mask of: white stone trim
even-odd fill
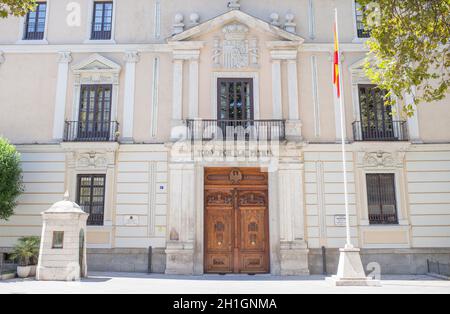
[[[154,38],[156,39],[160,39],[161,35],[161,0],[157,0],[155,1],[154,16]]]
[[[152,80],[153,78],[152,87],[152,94],[151,117],[151,136],[152,138],[156,138],[158,129],[158,121],[159,99],[159,88],[160,66],[160,58],[156,56],[153,60],[153,73]]]
[[[279,120],[283,119],[283,106],[282,99],[283,99],[282,95],[281,60],[277,59],[272,59],[272,96],[273,114],[273,118]]]
[[[93,54],[72,67],[72,71],[74,75],[72,118],[73,121],[78,121],[79,107],[80,103],[81,85],[111,84],[112,86],[111,121],[117,121],[117,114],[119,90],[119,75],[121,71],[121,66],[110,60],[98,54]],[[93,62],[99,62],[105,65],[106,69],[93,69],[85,68]]]
[[[102,2],[103,0],[89,0],[88,4],[87,19],[86,40],[82,43],[87,44],[116,44],[115,37],[116,12],[116,6],[117,0],[104,0],[105,3],[107,1],[112,1],[113,3],[112,28],[111,26],[111,39],[107,40],[92,40],[91,37],[92,26],[94,15],[94,2]]]
[[[311,55],[311,61],[312,83],[312,90],[314,110],[314,134],[316,138],[320,137],[321,133],[321,118],[320,120],[321,109],[319,95],[318,71],[317,60],[317,56],[313,55],[312,57]]]
[[[260,81],[258,72],[213,72],[212,76],[211,85],[211,109],[212,115],[211,119],[217,119],[218,115],[217,109],[218,109],[217,99],[218,97],[217,82],[219,78],[249,78],[253,79],[253,87],[254,115],[254,119],[256,120],[260,119]]]
[[[122,135],[122,141],[129,142],[133,142],[134,111],[135,101],[135,95],[136,63],[139,62],[140,57],[138,52],[134,51],[130,51],[125,54],[124,60],[126,63],[125,77],[124,98],[123,118]]]
[[[289,120],[300,120],[299,109],[299,100],[298,79],[298,75],[297,60],[287,60],[288,76],[288,86],[289,108]]]
[[[189,60],[189,119],[195,119],[199,117],[199,55],[194,57]]]
[[[233,22],[238,22],[248,26],[249,28],[253,28],[280,38],[286,41],[290,41],[299,43],[303,43],[304,39],[297,35],[286,31],[279,27],[275,27],[267,22],[252,16],[240,10],[232,10],[198,25],[183,32],[173,36],[168,40],[171,42],[180,42],[193,37],[197,37],[218,27]]]
[[[108,42],[100,43],[98,41],[94,41],[87,44],[49,44],[37,43],[34,45],[22,45],[18,44],[8,45],[1,45],[2,49],[5,53],[26,54],[57,53],[60,51],[70,51],[73,53],[123,53],[127,51],[134,50],[141,52],[168,53],[173,51],[173,47],[172,44],[159,43],[147,44],[117,44]],[[333,50],[333,44],[329,43],[303,43],[299,48],[300,51],[311,52],[329,52]],[[368,53],[368,48],[361,44],[351,44],[341,43],[341,52],[353,52]],[[183,42],[185,45],[191,42]]]
[[[67,92],[68,82],[69,68],[69,64],[72,60],[71,53],[69,52],[60,52],[59,54],[58,69],[56,90],[55,101],[55,106],[53,128],[53,139],[56,141],[62,141],[64,134],[64,127],[65,115]]]
[[[26,20],[27,15],[23,16],[19,18],[19,37],[15,44],[20,45],[48,45],[48,41],[47,38],[48,34],[49,16],[50,11],[49,9],[51,0],[45,0],[46,4],[47,4],[46,9],[46,15],[44,31],[44,35],[42,40],[28,40],[24,39],[25,34]]]
[[[172,113],[172,119],[174,123],[176,123],[182,120],[183,116],[183,66],[184,60],[180,59],[173,59],[173,80]]]
[[[311,39],[315,39],[316,35],[316,26],[315,7],[314,0],[308,0],[308,20],[309,38]]]
[[[359,216],[360,220],[360,225],[365,226],[370,226],[369,222],[368,211],[367,186],[366,174],[395,174],[396,203],[398,218],[400,226],[409,226],[409,207],[407,187],[408,182],[406,177],[405,160],[405,149],[398,148],[391,150],[386,150],[380,145],[376,146],[372,145],[370,147],[366,147],[361,151],[357,152],[357,166],[355,174],[355,185],[357,189],[356,194],[358,198],[357,207],[360,208]],[[372,159],[376,157],[376,162]]]
[[[413,96],[414,95],[408,94],[405,97],[406,106],[411,104],[416,109],[413,116],[412,117],[408,117],[407,122],[408,120],[408,128],[410,139],[413,143],[421,143],[423,142],[420,136],[420,129],[419,118],[418,116],[419,114],[417,106],[415,106]],[[413,94],[415,91],[414,89]]]

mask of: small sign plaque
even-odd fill
[[[344,215],[335,215],[335,226],[346,226],[346,216]]]

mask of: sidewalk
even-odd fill
[[[450,282],[425,276],[387,276],[383,278],[382,287],[378,288],[345,287],[341,288],[330,287],[324,280],[324,276],[296,277],[278,277],[266,275],[258,276],[237,275],[223,276],[212,275],[195,277],[118,273],[91,273],[89,278],[79,282],[39,282],[32,280],[23,280],[17,279],[5,281],[0,281],[0,294],[43,294],[58,293],[67,294],[78,293],[99,294],[118,293],[123,294],[134,293],[151,294],[155,293],[174,294],[303,294],[367,293],[382,294],[386,293],[425,294],[450,294]]]

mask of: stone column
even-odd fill
[[[175,58],[175,54],[174,53],[173,68],[173,88],[172,118],[173,126],[181,125],[182,118],[183,96],[183,66],[184,60]]]
[[[136,51],[130,51],[126,53],[124,59],[126,63],[125,83],[124,100],[123,118],[122,135],[122,142],[133,142],[134,111],[135,99],[135,83],[136,63],[139,62],[139,53]]]
[[[194,228],[195,224],[195,171],[194,164],[188,163],[171,163],[169,167],[170,174],[170,181],[168,222],[167,226],[168,230],[168,238],[166,250],[166,274],[189,275],[194,274],[194,240],[195,232]]]
[[[288,119],[286,122],[286,136],[289,141],[301,141],[302,139],[301,128],[302,126],[299,115],[299,103],[298,80],[298,74],[297,61],[298,49],[276,49],[271,51],[272,63],[272,84],[273,106],[273,119],[283,119],[285,115],[283,114],[282,85],[282,80],[281,69],[282,61],[286,61],[288,73],[287,81],[288,87],[288,100],[289,106]]]
[[[413,143],[421,143],[423,142],[420,136],[420,129],[418,117],[418,109],[414,104],[414,100],[413,98],[414,96],[410,94],[405,96],[406,105],[411,105],[416,108],[416,110],[413,117],[408,117],[408,128],[410,139]]]
[[[281,59],[276,58],[276,54],[272,54],[272,92],[273,118],[279,120],[283,119],[282,104],[282,93],[281,70]]]
[[[59,142],[63,140],[64,134],[65,113],[66,105],[67,89],[69,69],[69,64],[72,60],[71,53],[69,52],[60,52],[59,54],[58,69],[56,91],[55,100],[54,121],[53,124],[53,140]]]
[[[193,54],[189,61],[189,119],[195,119],[199,117],[199,57],[200,53],[198,50],[198,54]]]
[[[302,140],[302,129],[301,131],[302,124],[300,120],[299,109],[298,77],[297,58],[297,51],[291,51],[287,56],[288,78],[288,86],[289,108],[289,119],[286,126],[287,130],[287,140],[300,141]]]
[[[283,155],[279,168],[278,177],[278,194],[280,217],[280,266],[282,275],[302,275],[309,274],[308,263],[308,251],[305,239],[304,202],[303,184],[304,180],[304,165],[298,158],[300,152],[296,149],[292,149],[287,148]]]

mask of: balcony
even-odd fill
[[[282,141],[286,139],[286,124],[284,120],[186,120],[186,124],[188,131],[188,136],[190,140],[209,141],[214,139],[228,141],[265,141],[269,142],[276,141]]]
[[[398,217],[396,213],[381,213],[377,214],[369,214],[369,220],[371,225],[397,225],[399,224]]]
[[[408,133],[407,122],[405,121],[398,121],[386,122],[384,126],[368,125],[363,125],[363,123],[359,121],[353,122],[353,132],[355,141],[408,141],[409,137]]]
[[[113,142],[117,141],[119,126],[118,122],[113,121],[109,122],[93,122],[71,121],[66,121],[63,142]]]

